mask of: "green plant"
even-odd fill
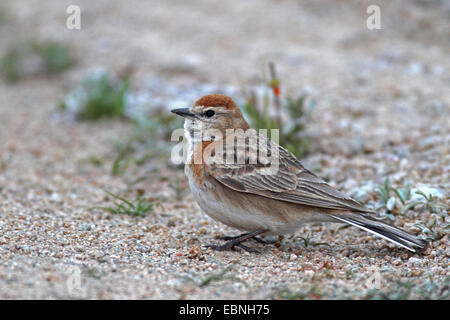
[[[450,277],[446,277],[444,281],[439,284],[433,281],[431,274],[428,280],[418,286],[409,281],[398,281],[394,286],[390,287],[386,290],[380,290],[372,289],[368,291],[365,297],[367,299],[401,300],[414,299],[446,300],[450,295]]]
[[[81,157],[78,161],[79,164],[90,164],[97,167],[101,167],[102,166],[104,161],[102,158],[95,155],[90,155],[90,156],[82,158]]]
[[[58,73],[63,71],[69,68],[75,64],[75,61],[70,52],[70,48],[58,42],[54,41],[48,41],[44,42],[39,42],[33,43],[33,51],[38,54],[43,62],[44,68],[45,73]]]
[[[285,100],[281,99],[279,86],[280,82],[275,73],[273,64],[271,64],[271,80],[266,83],[264,96],[261,103],[258,103],[257,95],[255,91],[251,92],[242,108],[243,112],[246,116],[252,126],[256,129],[267,129],[269,133],[271,129],[280,129],[279,134],[279,143],[300,158],[307,153],[310,145],[310,139],[301,135],[305,129],[306,119],[315,107],[316,101],[310,98],[306,92],[295,98],[288,96]],[[273,102],[269,98],[269,91],[273,90]],[[271,112],[275,110],[275,115]]]
[[[411,199],[411,185],[409,182],[405,187],[401,188],[397,188],[391,187],[391,189],[397,196],[403,206]]]
[[[311,246],[315,247],[316,246],[325,245],[329,246],[329,244],[327,243],[316,243],[311,241],[311,235],[309,234],[305,237],[300,237],[302,236],[298,237],[304,242],[304,246],[306,247]]]
[[[248,118],[252,126],[256,129],[266,129],[268,130],[278,128],[276,124],[276,120],[273,118],[268,116],[268,107],[269,103],[267,99],[264,99],[265,103],[264,102],[263,110],[259,110],[256,101],[257,101],[256,96],[252,92],[252,97],[248,98],[242,109],[244,113]]]
[[[93,165],[98,167],[102,166],[103,162],[102,159],[94,155],[92,155],[86,160]]]
[[[306,137],[302,137],[301,133],[305,130],[305,115],[307,111],[305,111],[305,106],[307,95],[304,93],[296,98],[288,97],[283,105],[281,109],[287,118],[286,124],[280,128],[277,124],[277,119],[269,117],[268,112],[263,111],[261,112],[257,106],[254,99],[248,99],[246,104],[243,107],[243,111],[249,120],[252,126],[256,129],[267,129],[269,133],[273,129],[280,129],[279,143],[300,158],[307,153],[310,145],[310,139]],[[310,101],[307,109],[311,111],[315,103],[314,101]]]
[[[377,197],[380,204],[381,204],[377,209],[384,207],[386,208],[388,212],[392,210],[394,208],[395,204],[395,197],[391,197],[390,194],[392,187],[391,189],[389,178],[386,178],[383,185],[376,185],[375,190],[378,195]]]
[[[229,266],[223,270],[216,273],[211,273],[205,274],[207,275],[203,277],[201,276],[196,274],[190,273],[190,275],[183,276],[184,279],[189,281],[192,282],[199,287],[205,287],[209,285],[214,282],[218,282],[226,280],[229,280],[244,283],[242,284],[247,285],[244,281],[239,278],[232,275],[228,275],[229,271],[235,266],[231,265]]]
[[[128,92],[130,83],[130,75],[126,74],[118,78],[116,78],[106,71],[94,75],[88,76],[67,95],[60,105],[61,109],[74,109],[79,119],[94,121],[103,118],[125,117],[126,96]]]
[[[371,206],[374,211],[380,211],[380,209],[385,209],[380,212],[380,219],[389,219],[393,221],[395,220],[394,214],[397,214],[396,207],[396,200],[395,196],[391,196],[391,192],[393,189],[390,184],[389,178],[385,178],[383,185],[379,185],[375,186],[374,190],[376,194],[376,201],[369,201],[369,205]],[[400,189],[395,189],[399,192]]]
[[[130,155],[134,153],[135,152],[134,147],[131,143],[129,143],[122,145],[118,145],[118,153],[113,162],[113,164],[111,170],[111,174],[115,176],[120,174],[124,172],[130,161]]]
[[[275,299],[294,300],[302,300],[310,298],[317,300],[321,298],[322,294],[317,289],[316,285],[312,285],[309,289],[305,290],[302,290],[292,291],[288,288],[286,288],[276,289],[273,295],[274,300]]]
[[[426,194],[426,193],[420,190],[414,192],[417,194],[421,196],[422,198],[421,200],[408,204],[408,206],[406,210],[414,207],[419,204],[423,204],[426,209],[433,213],[442,214],[448,210],[448,206],[440,201],[430,193]]]
[[[438,223],[438,217],[434,216],[426,225],[419,223],[414,224],[415,227],[420,229],[422,233],[424,233],[427,237],[429,239],[433,241],[439,240],[449,233],[450,231],[450,224],[441,227]]]
[[[102,279],[101,278],[103,275],[103,273],[97,270],[92,268],[93,269],[88,269],[86,270],[87,276],[96,280]]]
[[[25,54],[19,47],[11,47],[6,53],[1,60],[0,65],[0,71],[7,81],[13,82],[18,81],[22,75],[22,67]]]
[[[0,71],[7,81],[14,82],[20,80],[20,78],[33,74],[54,74],[59,73],[69,68],[75,64],[75,60],[72,55],[69,47],[56,41],[40,41],[31,40],[18,43],[10,47],[0,61]]]
[[[433,192],[437,192],[437,190],[423,187],[423,190],[419,189],[412,189],[409,183],[404,188],[396,188],[391,186],[388,178],[386,178],[383,185],[378,185],[375,189],[377,196],[378,203],[376,204],[375,209],[385,208],[388,213],[381,213],[381,218],[390,217],[393,221],[395,218],[393,214],[405,213],[409,210],[414,209],[416,206],[421,205],[432,213],[432,218],[425,224],[421,223],[417,223],[413,226],[417,228],[431,241],[439,240],[446,235],[447,235],[450,229],[450,224],[443,226],[438,221],[443,218],[438,215],[446,211],[448,207],[445,203],[439,202],[437,196],[433,196]]]
[[[94,207],[93,209],[99,209],[115,214],[123,214],[135,216],[143,216],[150,212],[154,209],[156,201],[155,199],[149,199],[139,198],[135,200],[128,200],[124,198],[105,190],[105,192],[111,196],[115,199],[114,206],[105,207],[101,206]]]
[[[282,131],[282,141],[284,146],[290,151],[300,157],[308,152],[310,144],[310,139],[305,137],[301,138],[300,133],[305,130],[305,116],[308,111],[309,114],[316,104],[315,100],[311,100],[307,103],[308,96],[305,92],[296,98],[287,97],[287,101],[285,109],[290,120]]]
[[[387,177],[382,185],[378,185],[374,188],[377,195],[377,202],[375,205],[375,211],[385,207],[387,214],[384,215],[389,217],[394,220],[393,214],[405,213],[409,210],[414,208],[419,205],[423,205],[423,207],[433,213],[440,213],[444,212],[448,209],[447,205],[441,202],[431,193],[426,193],[420,189],[413,191],[409,182],[405,187],[399,188],[392,187],[388,178]],[[413,196],[416,194],[421,197]]]

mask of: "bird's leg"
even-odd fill
[[[270,230],[267,229],[259,229],[257,230],[249,233],[245,233],[236,237],[225,237],[223,238],[227,238],[223,240],[230,239],[228,242],[223,245],[206,245],[206,247],[211,248],[211,249],[221,251],[233,249],[237,246],[247,251],[252,252],[257,252],[257,250],[246,246],[241,243],[243,242],[258,235],[266,232]]]
[[[233,240],[238,238],[249,234],[248,232],[246,233],[245,233],[235,236],[225,236],[219,237],[219,240],[230,241],[228,240]]]
[[[256,236],[252,239],[259,243],[264,244],[273,244],[277,242],[277,240],[269,240],[261,239],[260,237],[256,237]],[[218,238],[218,239],[226,241],[233,240],[248,234],[250,233],[244,233],[236,236],[223,236]]]
[[[268,240],[262,239],[258,237],[254,237],[253,239],[259,243],[264,244],[273,244],[277,242],[277,240]]]
[[[261,254],[261,253],[258,249],[247,246],[243,245],[245,244],[240,243],[236,245],[237,247],[241,248],[246,251],[252,253]]]

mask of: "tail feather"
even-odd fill
[[[342,222],[344,222],[379,236],[396,244],[404,248],[413,252],[419,252],[425,249],[427,245],[426,241],[418,237],[396,227],[383,223],[379,221],[375,221],[364,217],[346,216],[341,216],[333,215],[334,218]]]

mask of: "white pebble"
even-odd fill
[[[305,272],[305,276],[311,278],[314,276],[315,272],[312,270],[306,270]]]

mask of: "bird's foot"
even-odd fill
[[[260,229],[253,232],[247,233],[232,237],[226,236],[219,238],[228,242],[222,245],[206,245],[206,247],[217,251],[234,250],[238,247],[248,252],[255,253],[260,253],[260,251],[254,248],[249,247],[242,244],[242,242],[255,237],[257,235],[264,233],[268,231],[267,229]],[[264,241],[259,239],[257,240]]]
[[[258,250],[257,249],[246,246],[244,244],[240,243],[235,244],[233,243],[228,242],[223,245],[214,245],[212,244],[204,246],[207,248],[211,248],[213,250],[218,251],[237,250],[237,248],[240,248],[246,251],[251,253],[255,253],[259,254],[262,253]]]
[[[236,236],[224,236],[217,238],[220,240],[228,241],[237,239],[241,237],[250,234],[248,233],[244,233]]]
[[[254,237],[253,239],[259,243],[264,244],[274,244],[278,242],[277,240],[273,240],[272,238],[272,240],[262,239],[258,237]]]
[[[264,244],[273,244],[277,242],[277,240],[270,240],[262,239],[259,237],[254,236],[252,239],[259,243]],[[220,240],[222,240],[227,241],[236,239],[245,235],[247,235],[250,233],[245,233],[240,235],[234,236],[224,236],[217,238]]]

